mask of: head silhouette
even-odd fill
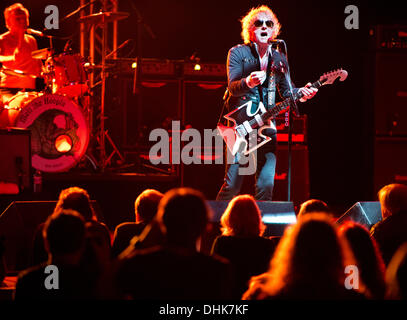
[[[331,212],[328,206],[324,201],[316,199],[311,199],[302,203],[299,210],[297,218],[299,219],[305,215],[311,213],[320,213],[322,212],[327,213]]]
[[[152,189],[147,189],[140,194],[135,201],[135,210],[136,222],[140,223],[141,222],[150,222],[154,218],[156,214],[158,209],[158,205],[163,196],[162,192]]]
[[[47,250],[53,257],[73,254],[84,248],[85,242],[85,222],[83,217],[78,212],[71,210],[62,209],[62,210],[52,214],[47,220],[43,230],[43,234],[45,241],[45,245]]]
[[[305,216],[295,224],[288,228],[284,234],[277,247],[275,254],[271,260],[270,275],[270,279],[265,287],[268,292],[273,295],[277,293],[285,287],[293,287],[297,286],[314,288],[318,292],[324,292],[325,288],[330,288],[343,286],[344,282],[344,274],[345,262],[348,262],[352,256],[344,241],[338,237],[336,227],[328,215],[313,213]]]
[[[261,213],[254,199],[251,195],[240,195],[233,198],[229,203],[221,218],[222,232],[223,235],[232,236],[261,236],[265,230],[265,226],[262,221]]]
[[[381,206],[382,215],[383,219],[391,215],[396,214],[400,212],[407,212],[407,186],[402,184],[390,184],[383,187],[378,193],[378,198],[380,202]]]
[[[89,195],[87,191],[81,188],[77,187],[71,187],[61,191],[58,202],[57,202],[55,211],[63,209],[70,209],[74,210],[78,212],[83,216],[86,221],[97,220],[97,218],[91,203]]]
[[[164,196],[160,203],[157,215],[157,219],[166,235],[168,243],[174,245],[190,247],[195,245],[197,241],[206,229],[209,219],[209,211],[204,197],[202,193],[196,190],[188,188],[179,188],[168,191]]]
[[[347,240],[352,251],[359,270],[359,274],[363,283],[366,285],[368,292],[365,293],[373,298],[382,299],[385,293],[385,283],[384,281],[385,265],[374,239],[370,237],[369,231],[362,225],[350,221],[344,223],[339,229],[339,235]]]

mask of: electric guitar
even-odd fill
[[[253,109],[254,106],[252,101],[247,102],[223,117],[233,122],[233,126],[225,126],[219,123],[217,127],[219,133],[224,140],[228,148],[233,156],[237,153],[243,153],[247,155],[271,140],[271,138],[262,134],[263,129],[270,128],[276,132],[276,128],[270,120],[275,117],[280,113],[290,107],[292,99],[288,98],[267,110],[262,102],[258,104],[257,108]],[[348,75],[347,71],[341,69],[322,74],[317,82],[312,83],[311,87],[315,88],[319,88],[324,85],[332,84],[339,76],[339,81],[344,81]],[[298,92],[294,97],[295,102],[303,97],[303,92]]]

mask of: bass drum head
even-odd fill
[[[22,109],[16,121],[16,127],[31,129],[31,145],[32,165],[35,169],[46,172],[58,172],[67,171],[78,163],[84,155],[87,149],[89,141],[89,131],[86,119],[83,114],[81,108],[68,98],[64,96],[56,95],[43,95],[33,100]]]
[[[16,120],[20,113],[23,108],[31,101],[41,95],[40,93],[36,92],[20,92],[5,101],[4,105],[0,112],[0,128],[12,127],[16,127]]]

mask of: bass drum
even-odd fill
[[[16,120],[20,113],[23,108],[31,101],[41,95],[41,93],[35,92],[19,92],[4,102],[4,104],[0,112],[0,128],[11,127],[15,127]]]
[[[57,95],[42,95],[32,100],[22,108],[15,120],[15,127],[30,129],[31,133],[31,146],[32,166],[36,169],[45,172],[59,172],[66,171],[75,166],[81,159],[84,155],[87,149],[89,141],[89,131],[86,119],[83,114],[82,109],[71,100],[65,96]]]

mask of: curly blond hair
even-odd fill
[[[274,22],[272,37],[270,38],[274,39],[280,34],[281,26],[276,16],[272,10],[267,6],[264,5],[252,8],[241,20],[242,30],[241,35],[246,45],[252,41],[252,35],[253,25],[256,18],[259,13],[265,13],[270,16],[270,19]]]

